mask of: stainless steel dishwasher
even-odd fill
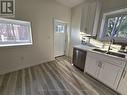
[[[84,71],[86,58],[87,52],[87,51],[77,48],[74,48],[73,51],[73,61],[72,61],[74,66],[75,66],[82,71]]]

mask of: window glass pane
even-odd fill
[[[58,24],[56,27],[56,32],[60,33],[64,33],[65,29],[65,26],[64,25]]]
[[[15,38],[17,42],[25,42],[29,41],[30,38],[28,30],[28,27],[23,25],[19,25],[13,24],[14,30]]]
[[[123,37],[123,38],[127,37],[127,16],[125,16],[122,18],[122,22],[119,29],[117,37],[118,36],[119,37]]]
[[[13,33],[12,26],[13,25],[9,24],[0,23],[0,42],[8,42],[14,39],[14,34]]]
[[[22,21],[15,20],[5,19],[0,19],[0,46],[9,46],[26,45],[30,44],[28,45],[32,44],[32,40],[31,31],[30,22]]]
[[[115,25],[117,18],[118,17],[113,17],[115,18],[109,18],[108,21],[107,29],[106,33],[106,37],[110,37],[112,34],[113,29]]]
[[[123,38],[127,37],[127,15],[122,15],[124,16],[117,16],[108,18],[107,23],[106,34],[105,32],[106,36],[107,37],[125,37]]]

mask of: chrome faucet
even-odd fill
[[[114,42],[116,40],[112,39],[111,38],[110,43],[108,49],[106,53],[110,52],[108,51],[111,50],[111,46]]]

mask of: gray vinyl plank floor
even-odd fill
[[[0,76],[0,95],[119,95],[113,91],[105,86],[99,82],[90,77],[91,76],[86,75],[82,72],[70,64],[68,58],[64,57],[59,57],[54,61],[45,63],[35,66],[24,69],[10,73],[3,75]]]

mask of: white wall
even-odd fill
[[[77,6],[72,8],[71,11],[71,23],[72,21],[71,26],[71,40],[70,49],[69,56],[72,57],[73,51],[73,46],[78,45],[81,43],[80,40],[80,30],[81,16],[81,4]]]
[[[8,47],[0,48],[0,74],[1,74],[13,71],[30,66],[39,64],[43,62],[49,61],[54,59],[53,50],[53,17],[57,18],[64,21],[70,22],[71,18],[71,9],[64,6],[56,2],[54,1],[56,0],[15,0],[16,2],[16,19],[25,20],[31,21],[32,23],[33,44],[32,46],[24,46]]]

